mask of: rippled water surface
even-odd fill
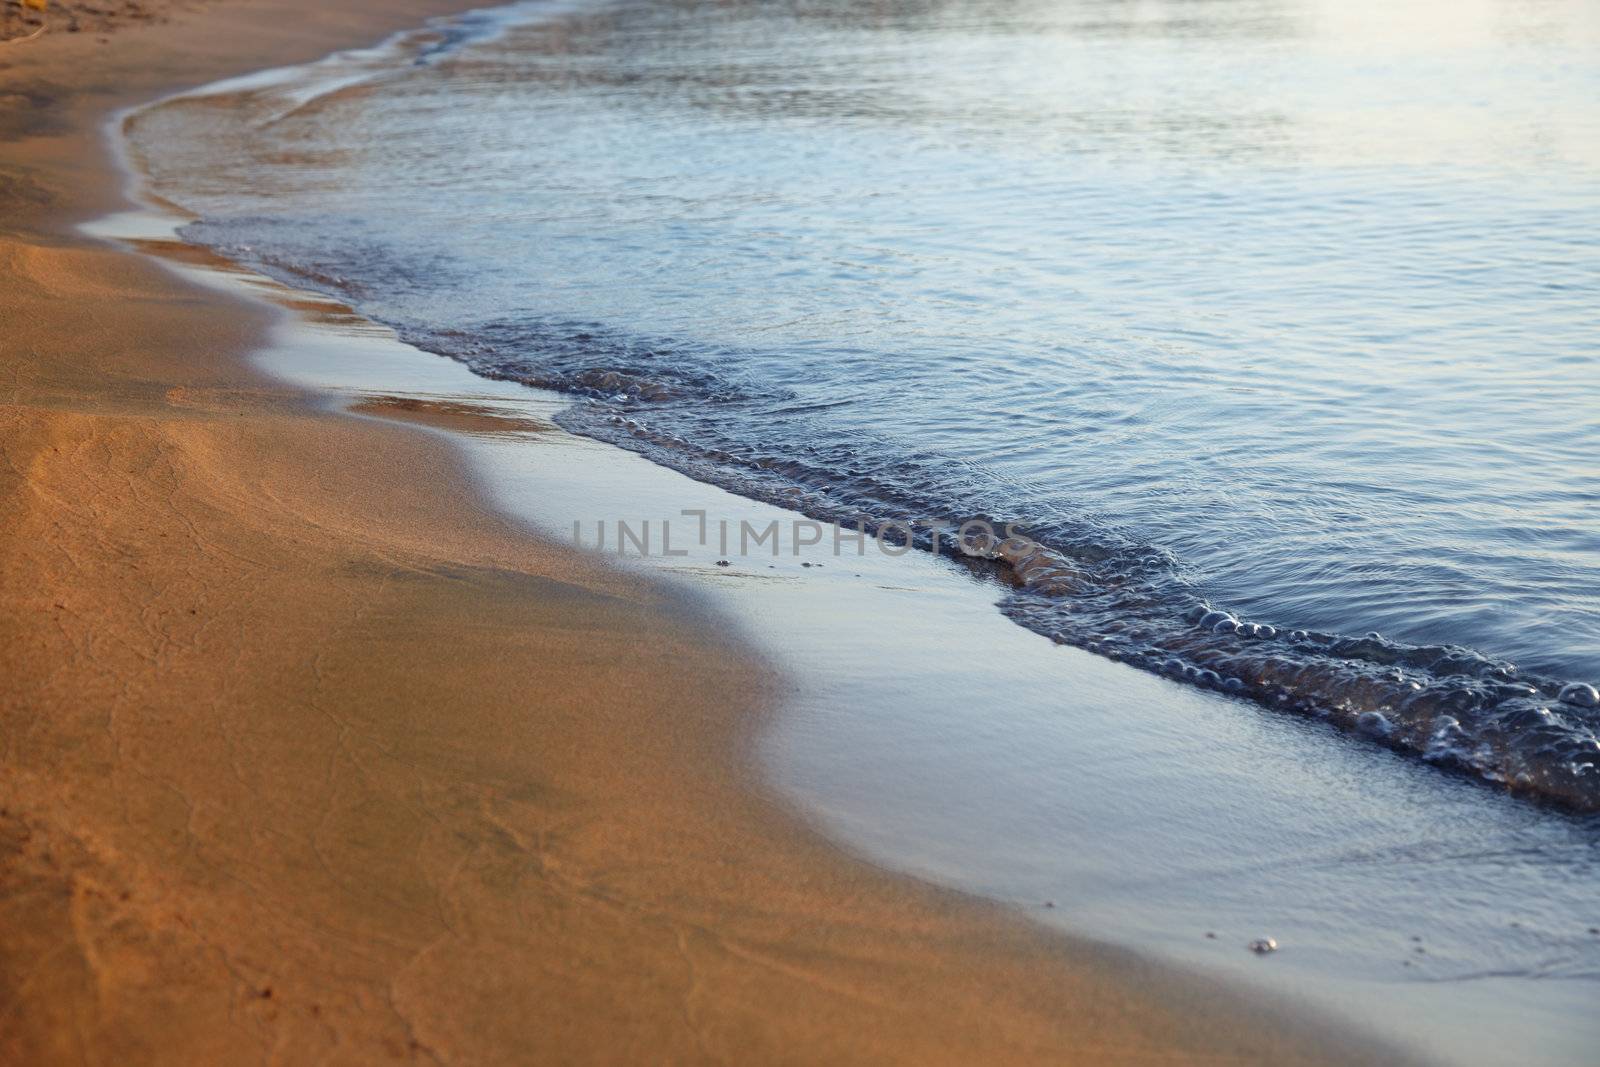
[[[519,6],[282,78],[255,79],[141,114],[130,132],[157,187],[201,215],[189,235],[298,283],[340,294],[419,344],[487,373],[578,393],[569,423],[704,478],[826,518],[986,517],[1022,524],[1043,550],[1012,557],[1004,609],[1021,623],[1117,659],[1335,721],[1398,748],[1587,809],[1600,808],[1600,754],[1591,689],[1600,671],[1600,9],[1586,0],[1083,2],[625,2]]]

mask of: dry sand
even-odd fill
[[[1390,1060],[1322,1026],[1118,952],[1071,942],[998,908],[889,875],[835,851],[763,794],[749,772],[748,743],[777,689],[768,671],[692,602],[511,529],[483,508],[439,437],[327,413],[302,394],[255,376],[239,357],[263,330],[269,311],[189,287],[150,260],[75,237],[71,223],[118,206],[118,182],[97,129],[109,110],[176,87],[365,43],[452,6],[445,2],[220,2],[109,36],[54,34],[0,52],[0,1061],[11,1064],[732,1061],[1101,1062]]]

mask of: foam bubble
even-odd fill
[[[1564,703],[1584,708],[1593,708],[1600,707],[1600,692],[1595,686],[1582,683],[1574,683],[1566,686],[1559,692],[1559,699]]]

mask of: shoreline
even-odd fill
[[[259,1058],[503,1060],[531,1047],[552,1058],[1030,1060],[1204,1055],[1281,1063],[1358,1060],[1371,1053],[1208,981],[1047,931],[1000,907],[883,872],[825,843],[751,781],[747,748],[777,690],[769,673],[699,605],[651,581],[529,537],[486,505],[455,452],[435,437],[327,411],[314,395],[264,378],[242,358],[272,331],[274,315],[244,299],[200,291],[150,261],[74,236],[71,226],[120,204],[122,189],[93,118],[182,85],[319,56],[468,4],[369,5],[336,17],[296,1],[232,6],[112,38],[117,62],[94,73],[117,91],[68,90],[90,43],[43,41],[1,56],[0,87],[51,102],[6,129],[0,200],[9,384],[3,418],[5,495],[24,504],[1,525],[0,583],[7,612],[1,908],[26,938],[0,955],[0,1052],[29,1063],[115,1055],[123,1063]]]

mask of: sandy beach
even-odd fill
[[[122,183],[102,132],[108,114],[175,89],[362,44],[467,4],[288,0],[162,6],[150,0],[130,27],[45,35],[0,51],[0,801],[0,1059],[7,1063],[734,1062],[1394,1062],[1390,1054],[1207,980],[1046,930],[1003,908],[885,873],[832,847],[763,792],[747,757],[749,741],[780,700],[784,682],[701,604],[517,529],[487,508],[440,437],[329,412],[315,398],[255,374],[242,359],[276,312],[187,285],[155,261],[78,236],[74,225],[120,206]]]

